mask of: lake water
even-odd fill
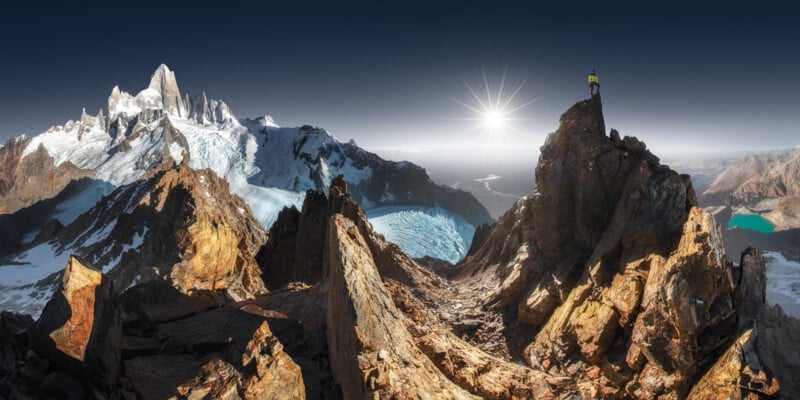
[[[764,218],[758,215],[736,214],[728,221],[728,230],[737,227],[741,229],[748,229],[764,233],[770,233],[774,231],[775,227],[773,224]]]

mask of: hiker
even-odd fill
[[[590,73],[588,77],[588,81],[590,89],[590,96],[593,95],[593,88],[595,87],[597,88],[596,93],[600,94],[599,93],[599,86],[600,88],[599,80],[596,74],[596,71],[593,69],[591,73]]]

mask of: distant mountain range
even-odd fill
[[[233,209],[254,217],[260,231],[267,232],[284,207],[300,207],[308,189],[327,193],[332,178],[342,174],[350,183],[350,195],[366,208],[394,222],[378,224],[385,233],[413,255],[437,257],[455,263],[466,255],[476,226],[493,221],[486,210],[470,193],[433,183],[424,169],[409,162],[388,161],[358,147],[353,141],[342,143],[324,129],[307,126],[291,128],[279,127],[270,116],[238,120],[224,102],[207,98],[204,92],[191,97],[180,92],[174,72],[162,64],[154,72],[147,87],[133,95],[114,87],[108,99],[108,107],[94,115],[87,114],[35,136],[11,138],[0,150],[0,265],[11,265],[0,269],[0,308],[24,310],[35,314],[55,283],[52,274],[61,270],[66,256],[77,254],[114,273],[117,285],[128,285],[153,272],[125,267],[159,255],[159,262],[148,261],[151,268],[176,257],[156,248],[155,242],[162,241],[167,232],[154,233],[162,218],[177,218],[167,231],[192,227],[192,221],[180,219],[192,213],[176,205],[164,215],[162,208],[141,218],[129,218],[172,183],[159,181],[164,173],[178,164],[183,188],[197,188],[222,178],[225,190],[189,191],[193,197],[182,199],[197,207],[204,201],[227,202],[229,192],[245,200]],[[390,218],[394,215],[429,215],[445,221],[436,238],[408,218]]]
[[[711,181],[700,197],[701,204],[705,206],[719,206],[730,207],[735,213],[757,213],[774,224],[777,230],[800,228],[800,149],[748,155],[719,174]]]

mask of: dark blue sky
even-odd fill
[[[463,80],[478,85],[484,68],[495,82],[506,68],[513,80],[528,79],[518,98],[537,101],[517,112],[516,130],[507,141],[515,148],[538,148],[546,133],[556,129],[558,115],[586,94],[586,73],[595,66],[600,76],[608,126],[643,139],[658,152],[747,149],[765,149],[800,145],[800,56],[798,11],[788,2],[753,2],[746,6],[717,2],[704,5],[638,1],[613,5],[572,2],[374,2],[319,5],[311,2],[245,3],[228,2],[160,5],[141,2],[107,2],[94,5],[25,3],[25,9],[0,6],[0,140],[24,133],[35,134],[79,116],[82,106],[92,113],[103,107],[114,84],[133,94],[146,87],[151,74],[162,61],[175,71],[182,91],[192,94],[204,90],[210,97],[224,99],[239,118],[269,113],[282,125],[310,124],[325,127],[342,140],[353,139],[369,149],[417,150],[453,146],[482,146],[472,121],[460,120],[473,114],[452,100],[470,101]]]

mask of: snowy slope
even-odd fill
[[[764,252],[766,260],[767,287],[766,294],[768,303],[780,305],[787,314],[800,319],[800,263],[786,259],[783,255],[777,252]]]

